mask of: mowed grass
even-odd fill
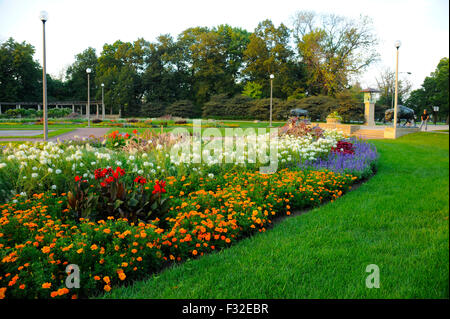
[[[444,134],[418,133],[405,136],[397,140],[382,140],[374,141],[380,153],[379,172],[368,181],[338,200],[304,214],[286,218],[264,233],[248,238],[225,250],[174,266],[127,287],[116,288],[100,298],[449,298],[449,274],[449,136]],[[368,274],[365,270],[368,264],[377,264],[380,270],[380,288],[368,289],[365,284]]]

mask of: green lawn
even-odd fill
[[[379,172],[367,182],[338,200],[304,214],[291,217],[277,223],[273,229],[243,240],[231,248],[171,267],[131,286],[116,288],[101,298],[449,298],[449,274],[449,136],[444,134],[418,133],[405,136],[397,140],[382,140],[374,141],[380,153]],[[380,267],[380,288],[369,289],[365,287],[366,267],[371,263]]]

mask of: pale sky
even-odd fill
[[[190,0],[167,0],[163,1],[125,0],[0,0],[0,42],[12,37],[17,41],[25,41],[33,45],[36,50],[35,59],[42,61],[42,24],[39,18],[39,11],[47,10],[49,18],[46,24],[47,50],[47,67],[50,74],[56,76],[66,67],[74,62],[74,56],[90,46],[97,49],[99,55],[104,43],[112,43],[117,40],[133,41],[140,37],[152,42],[160,34],[170,33],[175,36],[188,27],[227,24],[253,31],[259,21],[269,18],[277,25],[282,22],[291,27],[290,17],[298,10],[312,10],[318,13],[331,13],[355,18],[362,14],[371,17],[380,43],[377,49],[380,54],[380,62],[371,66],[359,79],[363,86],[376,86],[376,78],[382,69],[388,67],[395,68],[395,40],[401,40],[399,71],[404,72],[411,72],[411,75],[400,75],[408,78],[415,88],[419,87],[426,76],[432,72],[441,58],[449,56],[449,4],[447,0],[272,0]]]

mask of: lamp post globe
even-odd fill
[[[397,42],[396,40],[394,44],[397,49],[399,49],[401,45],[401,41],[399,40],[397,40]]]
[[[39,15],[40,20],[45,23],[48,19],[48,13],[45,11],[41,11]]]

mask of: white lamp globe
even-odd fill
[[[91,69],[89,68],[87,68],[86,71],[86,73],[89,73],[87,74],[91,73]]]
[[[274,79],[274,74],[271,74],[270,77],[270,79]]]
[[[41,21],[46,22],[48,19],[48,13],[45,11],[41,11],[39,17]]]
[[[104,87],[104,83],[101,83],[101,86]]]
[[[402,41],[398,40],[395,42],[395,46],[398,50],[401,45],[401,42]]]

